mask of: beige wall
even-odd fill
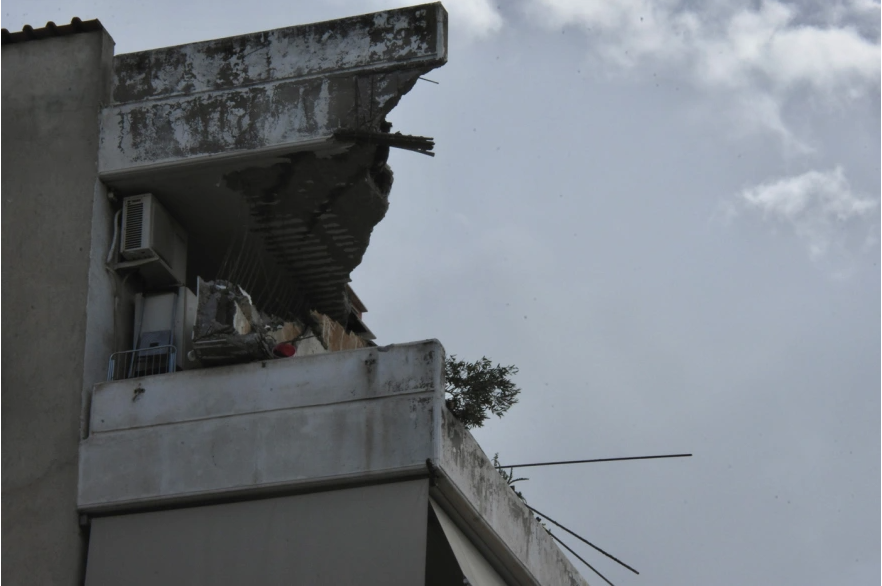
[[[362,338],[351,332],[346,332],[345,328],[341,324],[325,315],[317,312],[313,311],[312,316],[317,324],[317,330],[316,334],[319,338],[323,346],[330,352],[363,348],[368,347],[369,343]]]

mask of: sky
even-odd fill
[[[520,401],[503,417],[474,432],[487,454],[515,463],[691,452],[693,458],[524,469],[519,487],[529,503],[636,568],[639,577],[556,532],[616,585],[877,585],[880,573],[880,7],[871,0],[747,1],[450,0],[449,62],[411,90],[389,117],[397,132],[435,137],[437,157],[395,150],[389,160],[395,174],[388,215],[378,226],[352,285],[370,310],[365,319],[382,344],[438,338],[449,354],[519,366]],[[393,0],[307,2],[255,0],[246,5],[228,0],[116,2],[108,0],[8,0],[1,5],[3,28],[99,17],[122,53],[331,19],[403,5]],[[586,567],[580,569],[590,583],[602,583]]]

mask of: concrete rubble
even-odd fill
[[[300,321],[286,321],[264,313],[253,305],[250,295],[239,286],[228,281],[199,281],[198,285],[198,304],[193,336],[194,357],[205,366],[239,363],[274,358],[274,349],[281,344],[294,344],[308,330]]]
[[[308,354],[367,347],[371,342],[346,329],[336,321],[323,314],[313,311],[303,319],[291,318],[284,319],[264,312],[255,306],[250,295],[241,286],[225,280],[205,281],[200,279],[198,283],[198,301],[195,324],[193,331],[193,352],[189,359],[207,367],[290,357],[297,353]]]

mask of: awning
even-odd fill
[[[193,586],[236,586],[255,583],[264,586],[316,585],[326,584],[378,586],[423,584],[425,567],[428,480],[416,480],[299,495],[94,518],[92,522],[85,582],[86,586],[152,586],[178,584]]]
[[[429,502],[445,534],[462,572],[468,580],[470,586],[507,586],[505,582],[473,544],[434,501],[430,497]]]

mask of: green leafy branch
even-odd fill
[[[445,366],[447,406],[457,419],[467,428],[481,427],[491,414],[501,418],[510,407],[516,403],[520,389],[509,379],[519,371],[515,365],[503,366],[498,364],[494,367],[492,362],[485,357],[475,362],[458,361],[454,354],[447,358]]]

